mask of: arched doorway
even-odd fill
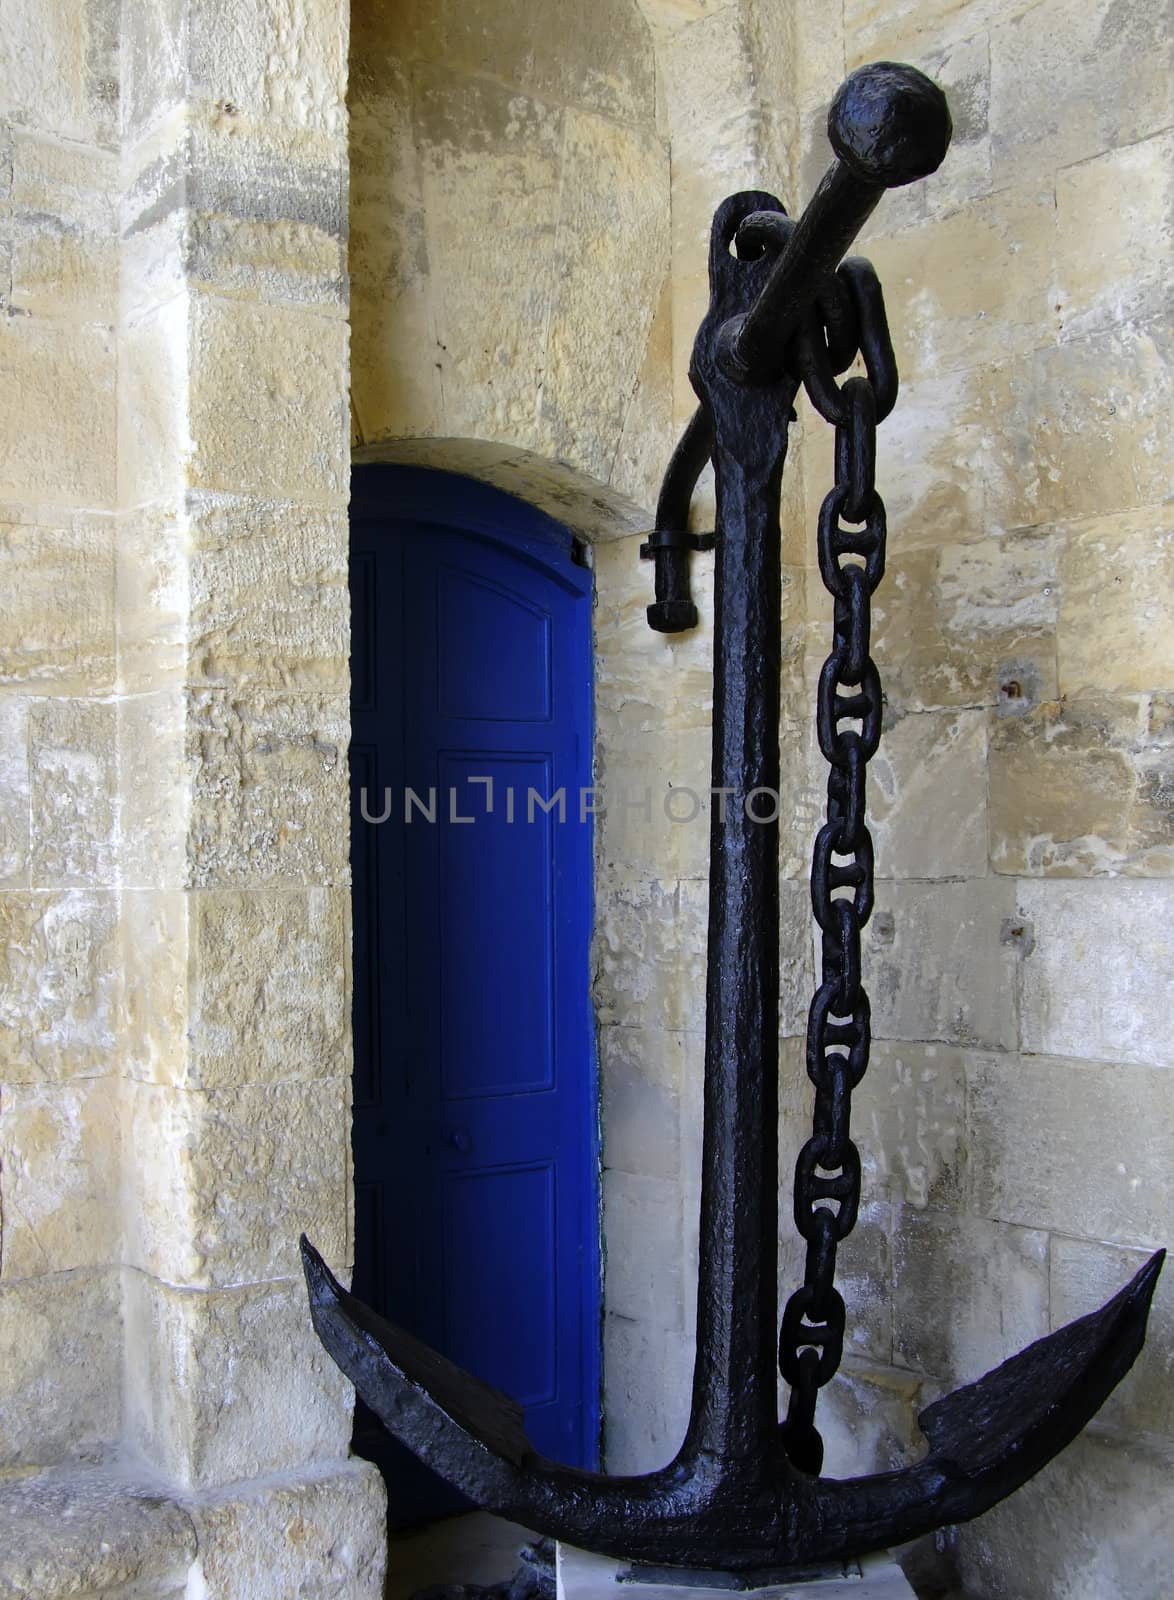
[[[596,1071],[588,977],[592,914],[592,702],[591,575],[569,530],[513,496],[449,472],[368,464],[354,469],[351,514],[352,684],[351,774],[354,967],[356,1289],[364,1298],[461,1365],[521,1400],[535,1447],[561,1460],[594,1466],[598,1456],[600,1291]],[[402,1524],[460,1509],[458,1500],[359,1411],[354,1442],[386,1472],[391,1520]]]

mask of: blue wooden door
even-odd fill
[[[354,929],[356,1290],[375,1307],[525,1405],[528,1433],[539,1451],[566,1462],[594,1467],[598,1448],[599,1275],[595,1065],[589,987],[592,875],[590,804],[592,725],[591,584],[566,530],[512,497],[448,474],[386,467],[356,468],[351,517],[352,675],[352,846]],[[462,1503],[359,1413],[355,1445],[386,1471],[392,1519],[407,1523],[461,1508]]]

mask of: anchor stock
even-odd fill
[[[819,568],[833,599],[833,646],[820,681],[817,727],[830,768],[827,817],[814,846],[811,902],[823,936],[823,974],[809,1014],[807,1067],[816,1089],[815,1128],[800,1157],[795,1186],[795,1219],[808,1245],[805,1278],[777,1321],[778,816],[758,821],[740,807],[712,811],[697,1351],[689,1428],[670,1464],[644,1477],[613,1477],[566,1468],[532,1451],[517,1404],[385,1321],[339,1286],[307,1240],[302,1245],[311,1312],[321,1342],[386,1427],[471,1499],[536,1530],[589,1549],[664,1566],[772,1573],[872,1551],[978,1515],[1020,1485],[1077,1435],[1140,1351],[1163,1251],[1102,1309],[1061,1329],[921,1414],[928,1454],[903,1470],[849,1480],[823,1479],[814,1399],[838,1366],[847,1311],[834,1283],[836,1245],[852,1227],[860,1197],[860,1159],[847,1127],[851,1094],[868,1064],[869,1007],[860,979],[860,932],[872,907],[872,849],[864,814],[865,767],[880,737],[881,685],[869,652],[869,597],[884,574],[885,516],[874,486],[875,428],[896,402],[896,374],[877,280],[866,262],[839,262],[884,191],[934,171],[949,144],[950,119],[942,91],[912,68],[883,63],[854,72],[832,102],[828,131],[837,159],[797,223],[769,193],[738,193],[717,208],[710,245],[710,306],[697,335],[690,374],[701,407],[674,455],[647,550],[658,566],[650,625],[671,632],[697,621],[688,590],[688,501],[705,460],[713,459],[717,503],[712,786],[729,792],[778,791],[781,598],[779,504],[789,422],[800,383],[837,432],[835,484],[819,517]],[[792,1389],[786,1423],[778,1421],[776,1361]],[[868,377],[836,383],[860,349]]]

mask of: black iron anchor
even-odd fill
[[[821,1363],[821,1331],[791,1309],[792,1414],[780,1425],[777,1402],[777,1233],[778,825],[738,805],[712,817],[700,1260],[696,1359],[690,1420],[682,1446],[670,1464],[645,1476],[610,1476],[573,1469],[537,1455],[527,1439],[519,1404],[380,1317],[340,1285],[304,1236],[302,1250],[314,1326],[327,1350],[390,1432],[476,1504],[585,1549],[665,1567],[775,1573],[861,1555],[976,1516],[1012,1492],[1072,1440],[1131,1366],[1143,1342],[1161,1251],[1103,1308],[1038,1341],[979,1380],[930,1405],[919,1418],[929,1451],[906,1469],[846,1480],[819,1478],[810,1417],[794,1401]],[[801,220],[791,225],[774,197],[756,192],[733,196],[716,212],[710,250],[711,305],[698,333],[691,374],[703,410],[696,437],[710,443],[717,491],[713,782],[742,794],[778,790],[781,598],[779,500],[788,424],[799,383],[790,343],[885,187],[912,181],[937,168],[949,141],[949,116],[941,90],[910,68],[881,64],[852,75],[834,102],[828,128],[838,158]],[[841,1196],[843,1174],[815,1169],[817,1196]],[[865,1019],[835,1024],[850,1042],[868,1029]],[[815,1209],[836,1221],[835,1202]],[[812,1144],[828,1151],[826,1127]]]

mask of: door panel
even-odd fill
[[[588,984],[592,880],[591,820],[580,820],[578,792],[592,781],[590,575],[574,563],[566,532],[506,496],[436,474],[396,472],[411,492],[396,495],[394,516],[373,513],[359,483],[352,523],[352,858],[354,909],[356,1288],[377,1308],[525,1405],[529,1436],[542,1452],[585,1467],[597,1463],[599,1286],[595,1068]],[[384,1467],[393,1520],[410,1521],[460,1508],[460,1501],[358,1413],[355,1447]]]

